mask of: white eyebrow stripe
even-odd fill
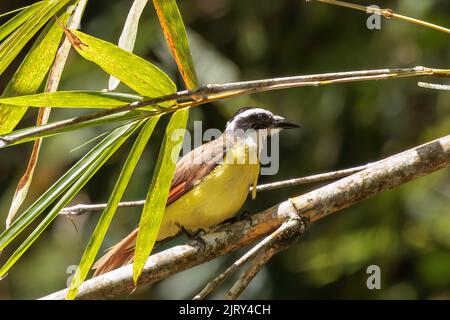
[[[274,117],[275,120],[284,120],[284,118],[280,116],[276,115]]]
[[[271,114],[270,112],[261,108],[255,108],[253,109],[247,110],[242,113],[237,115],[233,120],[232,122],[235,122],[236,120],[250,116],[252,114],[260,113]]]

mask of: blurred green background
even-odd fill
[[[448,168],[354,206],[311,225],[299,243],[272,259],[243,294],[242,298],[343,299],[450,299],[450,177]],[[381,30],[367,30],[365,13],[315,2],[296,0],[265,1],[199,0],[180,0],[179,6],[186,25],[200,82],[204,84],[315,73],[423,65],[433,67],[449,68],[450,62],[449,35],[397,20],[381,20]],[[450,97],[448,92],[417,87],[418,78],[407,78],[387,81],[365,82],[320,87],[282,90],[227,100],[193,109],[189,121],[202,120],[204,129],[212,127],[223,129],[227,120],[237,108],[251,104],[263,106],[302,125],[302,129],[281,133],[280,170],[276,176],[261,177],[261,183],[365,164],[449,133],[450,123]],[[74,218],[78,232],[68,218],[58,217],[0,284],[0,299],[36,298],[63,288],[80,257],[99,216],[94,213]],[[25,208],[86,152],[92,144],[72,150],[102,132],[106,128],[90,128],[45,140],[35,178]],[[248,248],[239,251],[139,290],[127,298],[158,299],[190,298],[218,273],[223,270]],[[81,30],[116,44],[132,0],[89,0]],[[153,8],[150,2],[141,20],[135,52],[159,65],[182,87],[181,80],[164,40]],[[26,166],[31,143],[0,150],[0,222],[5,220],[15,187]],[[63,77],[61,89],[101,90],[107,86],[108,75],[72,51]],[[400,13],[449,27],[450,5],[449,0],[399,0],[376,3]],[[128,142],[105,166],[77,197],[73,203],[106,202],[130,146]],[[141,161],[125,196],[129,200],[143,198],[149,185],[163,127],[160,125]],[[119,209],[103,246],[109,247],[130,231],[138,221],[140,209]],[[255,201],[248,201],[245,207],[253,212],[269,207],[288,197],[310,191],[314,185],[261,193]],[[367,267],[373,264],[381,267],[381,290],[367,290]],[[59,109],[52,112],[51,120],[64,119],[87,111]],[[26,1],[1,1],[0,13],[30,3]],[[0,89],[4,87],[20,61],[21,56],[0,79]],[[19,127],[33,125],[37,110],[29,110]],[[221,298],[232,283],[228,282],[210,297]],[[8,248],[0,257],[2,263],[13,248]],[[442,83],[442,79],[424,79],[423,81]]]

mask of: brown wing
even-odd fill
[[[205,144],[200,148],[195,149],[180,159],[180,160],[177,164],[167,202],[167,205],[169,205],[190,190],[214,169],[222,161],[228,147],[227,146],[226,139],[223,134],[221,137]]]
[[[227,142],[225,136],[221,137],[205,144],[200,148],[196,148],[180,159],[177,164],[167,202],[167,206],[185,194],[190,190],[215,168],[222,161],[227,149]],[[138,232],[137,228],[125,238],[109,249],[107,253],[96,262],[93,267],[95,270],[94,277],[132,262],[133,261],[135,244]]]

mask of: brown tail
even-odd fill
[[[118,243],[109,249],[107,253],[102,257],[94,264],[93,269],[95,269],[94,277],[128,264],[132,262],[134,257],[135,245],[138,231],[137,227],[133,232],[123,239]]]

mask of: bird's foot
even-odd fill
[[[241,211],[243,212],[238,213],[235,217],[231,218],[231,221],[232,223],[242,221],[248,221],[251,227],[253,224],[252,218],[250,212],[251,211],[245,210]]]
[[[188,230],[183,226],[179,225],[180,230],[186,235],[188,239],[200,243],[203,248],[204,251],[206,247],[206,243],[202,236],[206,234],[206,232],[203,228],[202,230],[201,228],[193,232]]]

